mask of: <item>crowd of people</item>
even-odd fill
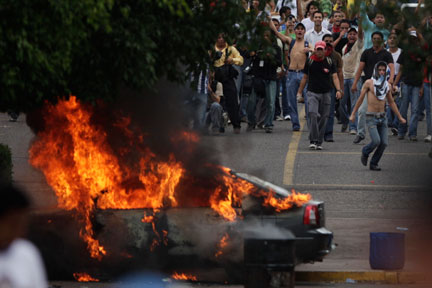
[[[375,151],[369,166],[371,170],[380,170],[378,163],[387,144],[387,131],[401,140],[408,134],[409,141],[417,141],[417,124],[425,117],[427,124],[427,134],[423,141],[432,142],[431,102],[431,48],[424,36],[432,33],[432,16],[424,12],[422,0],[414,1],[418,4],[415,12],[419,21],[388,21],[384,12],[380,11],[376,1],[361,1],[360,7],[354,8],[354,1],[327,0],[315,1],[255,1],[242,1],[247,13],[253,13],[260,25],[266,20],[269,26],[263,31],[262,45],[257,49],[248,49],[226,41],[226,36],[221,32],[212,51],[213,67],[201,75],[200,91],[208,96],[208,115],[199,115],[202,124],[195,125],[206,133],[217,134],[224,133],[227,120],[232,124],[235,133],[241,133],[241,122],[247,123],[246,133],[262,128],[266,133],[273,133],[273,121],[291,121],[292,131],[301,131],[301,117],[306,117],[305,127],[309,132],[309,149],[323,150],[323,142],[334,142],[333,132],[335,117],[340,125],[340,131],[354,135],[353,144],[361,143],[369,132],[372,142],[362,150],[362,164],[367,165],[369,154]],[[297,103],[304,103],[305,115],[301,115]],[[290,14],[295,8],[297,15]],[[224,118],[224,110],[229,117]]]

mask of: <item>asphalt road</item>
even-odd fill
[[[325,201],[327,217],[327,227],[334,232],[335,242],[339,245],[323,262],[299,266],[296,270],[345,271],[361,271],[370,270],[369,261],[369,232],[403,232],[406,237],[406,261],[405,270],[418,271],[425,268],[425,263],[430,263],[432,258],[427,247],[431,235],[432,174],[432,159],[427,155],[431,147],[431,143],[426,143],[422,140],[426,135],[426,122],[420,121],[418,127],[418,142],[411,142],[407,140],[399,140],[394,136],[389,136],[389,144],[380,162],[383,171],[372,171],[360,163],[361,148],[369,142],[369,136],[359,144],[352,143],[355,136],[341,132],[341,125],[334,123],[334,143],[324,142],[322,151],[310,151],[307,128],[303,120],[301,132],[293,132],[291,121],[274,122],[275,126],[272,134],[268,134],[261,130],[245,133],[246,126],[244,122],[241,135],[234,135],[230,129],[222,136],[208,136],[203,140],[210,146],[217,147],[222,164],[236,170],[252,174],[289,189],[293,188],[299,192],[311,194],[313,198]],[[299,111],[303,111],[303,106],[299,105]]]
[[[302,132],[293,132],[290,121],[275,122],[273,134],[267,134],[261,129],[246,134],[246,126],[243,122],[241,135],[235,135],[229,126],[225,134],[218,136],[203,136],[202,144],[216,149],[221,164],[241,172],[246,172],[287,188],[311,194],[313,198],[325,201],[327,217],[327,228],[334,232],[334,239],[338,246],[323,262],[298,266],[296,270],[313,271],[363,271],[370,270],[368,261],[369,253],[369,232],[401,232],[406,234],[406,264],[404,269],[408,271],[426,271],[432,267],[429,245],[431,235],[431,213],[432,196],[430,189],[432,181],[432,159],[427,156],[432,144],[421,141],[425,136],[426,122],[419,122],[418,136],[419,141],[398,140],[393,136],[389,136],[389,144],[380,164],[383,170],[379,172],[371,171],[360,163],[361,148],[368,142],[369,138],[357,145],[352,143],[354,136],[340,132],[340,125],[335,124],[334,143],[324,143],[324,151],[312,151],[308,149],[307,130],[303,122]],[[55,207],[56,200],[51,189],[47,186],[41,173],[29,166],[27,152],[33,136],[22,117],[15,123],[8,122],[7,114],[0,114],[0,141],[9,145],[13,151],[14,179],[30,191],[38,207]],[[366,285],[355,285],[362,287],[371,287]],[[320,286],[301,286],[305,287],[322,287]],[[342,285],[333,287],[350,287]]]

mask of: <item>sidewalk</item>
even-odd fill
[[[432,261],[430,255],[429,242],[431,235],[430,222],[424,222],[418,219],[389,219],[327,218],[327,226],[330,230],[335,232],[334,237],[334,243],[339,244],[322,262],[318,262],[311,264],[301,264],[296,267],[296,280],[308,282],[334,282],[338,283],[345,282],[352,282],[398,284],[427,283],[432,283],[432,278],[430,274]],[[370,232],[397,232],[405,234],[405,264],[402,270],[374,270],[370,267],[369,260]],[[397,231],[396,226],[402,226],[406,231]]]

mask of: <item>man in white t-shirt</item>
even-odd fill
[[[340,112],[342,124],[342,132],[345,132],[349,124],[349,131],[351,135],[357,135],[357,121],[349,122],[349,116],[356,103],[359,96],[358,91],[351,91],[351,89],[360,60],[361,53],[363,52],[364,40],[364,35],[360,25],[358,32],[355,27],[352,27],[348,30],[347,35],[348,42],[342,49],[343,70],[344,84],[344,96],[342,99],[340,106]],[[350,100],[350,105],[348,108],[348,100]]]
[[[308,3],[306,13],[309,16],[305,18],[300,22],[305,26],[307,32],[314,29],[315,24],[313,16],[314,14],[314,12],[319,11],[319,3],[315,1],[311,1],[313,2]],[[326,20],[324,21],[323,19],[322,23],[322,27],[326,29],[327,29],[328,25],[328,21]]]
[[[399,42],[396,33],[391,33],[387,41],[388,47],[387,51],[391,53],[394,61],[394,65],[395,71],[394,80],[395,80],[400,68],[400,64],[397,61],[402,51],[402,49],[398,47]],[[393,136],[397,136],[398,132],[397,128],[399,124],[398,119],[394,114],[390,107],[387,107],[387,114],[388,126],[391,130]],[[394,93],[393,94],[394,100],[399,110],[400,106],[401,98],[399,97],[400,93],[400,87],[394,87]]]
[[[21,238],[25,233],[27,221],[27,210],[30,204],[24,193],[19,189],[10,185],[3,185],[0,185],[0,283],[0,287],[21,288],[47,288],[48,285],[43,261],[37,248],[29,241]]]
[[[313,14],[314,28],[311,30],[307,31],[305,35],[305,39],[309,44],[310,47],[314,47],[317,42],[322,41],[323,36],[327,34],[331,34],[331,32],[324,28],[323,28],[322,24],[323,20],[323,12],[319,11],[315,11]]]

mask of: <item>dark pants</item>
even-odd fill
[[[331,101],[330,106],[327,123],[326,126],[324,138],[326,139],[328,138],[332,138],[333,136],[333,130],[334,122],[335,110],[336,92],[335,88],[332,88],[330,92],[330,97]]]
[[[312,142],[316,142],[320,145],[323,141],[324,135],[328,118],[330,111],[330,107],[331,101],[330,96],[330,92],[326,93],[316,93],[309,91],[307,93],[308,109],[308,113],[310,124],[310,131],[309,140]]]
[[[225,100],[225,104],[228,115],[234,128],[240,128],[239,111],[238,96],[236,87],[234,79],[230,79],[221,84],[223,84],[223,93]]]

